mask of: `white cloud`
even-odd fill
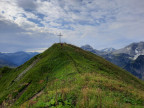
[[[26,52],[37,52],[41,53],[48,49],[49,48],[35,48],[37,49],[34,48],[32,49],[27,49]]]

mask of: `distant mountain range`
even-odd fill
[[[144,42],[141,42],[137,43],[133,43],[125,47],[120,49],[113,52],[113,54],[118,54],[122,53],[130,55],[133,59],[135,59],[140,55],[144,55]]]
[[[130,72],[134,75],[141,79],[144,79],[144,42],[140,42],[138,43],[133,43],[123,48],[117,50],[113,48],[106,48],[102,50],[98,50],[94,49],[89,45],[85,45],[81,47],[83,49],[91,52],[100,56],[101,56],[114,64],[123,68],[124,69],[125,69]]]
[[[95,54],[100,55],[101,53],[101,52],[95,49],[92,49],[94,48],[89,45],[85,45],[81,47],[83,50],[89,51]]]
[[[21,52],[11,53],[0,53],[0,67],[8,66],[9,67],[16,67],[21,65],[30,59],[34,56],[40,53],[34,52],[27,52],[19,51]]]

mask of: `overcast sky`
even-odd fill
[[[110,47],[119,48],[123,47],[133,42],[138,42],[144,40],[144,0],[0,0],[0,52],[5,52],[28,51],[42,51],[51,46],[53,43],[58,42],[58,36],[57,36],[60,32],[63,34],[62,41],[68,43],[75,44],[73,45],[81,46],[86,44],[90,44],[93,48],[100,49]]]

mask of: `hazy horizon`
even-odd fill
[[[25,52],[30,53],[28,52],[32,53],[36,53],[34,52],[41,53],[48,49],[49,47],[45,48],[41,48],[34,50],[29,50],[23,51],[25,50],[21,50],[14,52],[0,52],[1,53],[14,53],[21,52]],[[107,47],[99,49],[97,49],[90,45],[90,44],[85,44],[85,45],[89,45],[92,47],[93,47],[93,49],[100,50],[102,50],[106,48],[113,48],[117,50],[119,50],[113,47]],[[140,41],[138,42],[134,42],[130,43],[130,44],[135,43],[144,42],[144,41]],[[121,48],[123,48],[127,46],[127,45],[123,47]],[[81,46],[77,46],[80,47],[81,47]],[[68,42],[67,44],[69,44]],[[82,47],[83,46],[84,46],[83,44]],[[121,49],[120,47],[119,49]],[[50,47],[51,47],[51,46],[50,45]],[[128,44],[128,45],[129,45],[129,44]]]

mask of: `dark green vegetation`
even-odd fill
[[[1,75],[0,80],[0,101],[1,107],[4,106],[4,107],[8,106],[14,108],[20,107],[25,108],[29,107],[34,108],[40,108],[51,107],[64,108],[77,107],[81,108],[112,107],[123,107],[121,108],[130,107],[144,107],[144,83],[140,80],[135,77],[128,72],[114,65],[100,57],[74,46],[66,44],[61,45],[59,44],[55,44],[43,53],[36,56],[27,62],[23,65],[15,69],[11,70],[9,69],[5,72],[2,70],[0,74]]]

